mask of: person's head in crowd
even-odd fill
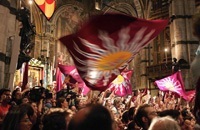
[[[27,111],[27,115],[30,120],[32,123],[32,124],[35,123],[37,117],[35,116],[35,112],[32,106],[30,105],[32,104],[27,103],[23,103],[20,105],[20,109],[23,111]]]
[[[30,102],[30,104],[36,114],[37,114],[38,111],[38,107],[36,102]]]
[[[183,125],[181,126],[182,130],[193,130],[194,126],[195,125],[191,123],[193,122],[189,119],[186,119],[183,121]]]
[[[115,98],[113,104],[116,108],[119,108],[121,104],[121,102],[120,98]]]
[[[178,122],[179,125],[182,125],[183,123],[183,117],[179,111],[177,110],[169,109],[171,110],[165,110],[160,112],[159,115],[160,117],[169,116],[171,117]]]
[[[22,94],[19,88],[15,89],[12,93],[12,99],[11,99],[13,103],[14,101],[16,104],[17,105],[21,104]]]
[[[71,120],[72,114],[70,111],[67,111],[61,108],[50,108],[42,117],[42,130],[67,130],[68,125],[70,120]]]
[[[148,130],[181,130],[181,129],[177,122],[172,118],[168,116],[164,116],[166,117],[157,117],[153,119],[151,124]]]
[[[128,111],[129,119],[129,120],[133,120],[134,118],[135,111],[135,107],[131,107],[131,109],[130,107]]]
[[[11,91],[10,90],[6,88],[2,88],[0,91],[0,95],[1,103],[4,104],[8,104],[11,100]]]
[[[145,130],[147,130],[150,125],[153,118],[157,117],[157,113],[154,108],[150,105],[149,104],[145,104],[140,106],[139,107],[136,112],[135,117],[134,119],[137,125]]]
[[[110,108],[112,105],[111,99],[107,99],[105,105],[107,108]]]
[[[31,104],[22,104],[19,106],[14,106],[11,108],[10,109],[3,121],[2,130],[31,130],[32,125],[31,118],[33,116],[34,112],[31,106],[29,105]]]
[[[181,114],[184,120],[185,119],[190,119],[188,118],[192,119],[192,114],[188,108],[184,108],[181,112]]]
[[[140,129],[136,124],[134,120],[133,120],[130,122],[129,123],[127,127],[127,130],[140,130]]]
[[[80,99],[76,100],[76,103],[75,103],[78,110],[79,110],[85,107],[87,104],[85,100],[86,99]]]
[[[39,116],[37,103],[35,102],[29,102],[30,105],[34,111],[34,113],[32,117],[31,116],[31,120],[34,126],[34,128]]]
[[[69,105],[67,101],[66,102],[66,98],[62,97],[58,98],[56,102],[56,106],[60,108],[67,109],[69,108]]]
[[[126,125],[127,124],[129,123],[129,115],[128,111],[124,111],[121,118],[122,123]]]
[[[77,109],[75,105],[71,105],[70,108],[72,111],[76,113],[77,111]]]
[[[83,108],[76,113],[71,120],[69,124],[68,130],[113,130],[113,120],[111,115],[108,109],[105,107],[99,104],[91,104]]]
[[[135,122],[133,120],[128,124],[127,129],[128,130],[135,130]]]
[[[23,96],[21,100],[22,104],[25,103],[29,103],[29,98],[26,96],[24,96],[24,98]]]

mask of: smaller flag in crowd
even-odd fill
[[[76,80],[77,84],[78,88],[79,86],[80,91],[79,91],[81,95],[87,95],[90,90],[86,85],[82,79],[81,79],[80,75],[79,75],[77,70],[75,66],[71,65],[66,65],[58,64],[58,67],[63,74],[65,75],[69,75],[74,79]]]
[[[134,71],[130,70],[128,71],[124,71],[119,75],[117,77],[114,81],[110,84],[108,89],[115,92],[114,93],[114,94],[121,97],[128,95],[131,95],[132,93],[131,78],[131,76],[133,72]]]
[[[56,85],[56,90],[57,92],[61,90],[62,82],[62,75],[60,70],[57,66],[56,71],[56,83],[57,87]]]
[[[179,71],[169,76],[159,80],[156,80],[155,82],[160,90],[163,91],[168,91],[177,93],[177,94],[185,99],[185,100],[190,101],[195,94],[195,91],[192,91],[186,92],[184,88],[184,84],[182,79],[181,72]]]

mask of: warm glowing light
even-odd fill
[[[101,8],[99,2],[95,2],[95,9],[97,10],[101,10]]]
[[[29,0],[28,2],[31,6],[33,4],[33,0]]]
[[[166,48],[163,50],[166,52],[169,50]]]

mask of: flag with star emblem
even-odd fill
[[[133,94],[132,93],[131,78],[133,71],[131,70],[127,71],[124,71],[119,75],[117,77],[114,81],[113,80],[109,86],[109,90],[114,91],[114,94],[118,96],[123,97],[129,95]]]
[[[106,14],[102,15],[97,15],[90,18],[87,22],[83,23],[80,29],[76,33],[66,36],[62,37],[60,40],[67,48],[73,59],[78,72],[86,84],[90,89],[95,90],[103,91],[107,89],[109,85],[128,65],[132,60],[136,54],[156,37],[160,32],[164,30],[168,23],[168,20],[149,20],[141,19],[121,14]]]
[[[183,81],[182,76],[180,71],[177,72],[169,76],[159,80],[156,80],[155,82],[159,89],[163,91],[167,91],[174,92],[176,93],[184,99],[188,101],[190,101],[194,95],[195,94],[194,92],[196,91],[190,91],[186,92],[185,90]]]

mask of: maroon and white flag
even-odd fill
[[[114,93],[114,94],[121,97],[129,95],[133,94],[132,93],[131,78],[133,71],[131,70],[127,71],[124,71],[119,75],[117,77],[114,81],[111,82],[108,89],[115,92]]]
[[[105,14],[103,15],[98,15],[90,18],[87,22],[82,24],[82,27],[74,34],[63,37],[60,40],[67,48],[73,59],[78,72],[88,87],[95,90],[103,91],[107,89],[109,84],[126,68],[129,62],[133,59],[136,54],[156,37],[160,32],[164,30],[168,23],[168,20],[149,20],[141,19],[121,14]]]
[[[78,86],[80,91],[79,91],[81,95],[87,95],[90,90],[86,85],[82,79],[81,79],[80,75],[79,75],[77,70],[75,66],[71,65],[66,65],[58,64],[58,67],[63,74],[65,75],[69,75],[74,79],[75,79],[77,83],[77,87]]]

